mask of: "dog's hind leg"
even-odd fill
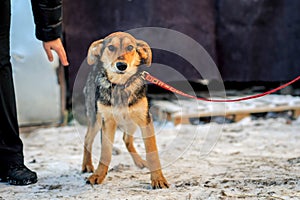
[[[94,184],[101,184],[105,178],[111,161],[113,145],[115,132],[117,127],[116,121],[114,120],[113,116],[109,116],[111,117],[104,118],[104,120],[102,124],[102,130],[101,134],[102,134],[101,152],[101,156],[99,164],[97,168],[93,174],[88,178],[87,183]]]
[[[135,129],[127,133],[125,131],[123,134],[123,140],[125,144],[128,151],[132,157],[134,162],[136,166],[142,169],[142,168],[147,167],[148,169],[148,166],[147,161],[143,160],[139,154],[137,152],[133,144],[134,139],[133,136],[134,131],[135,133],[136,128],[133,128]]]
[[[82,167],[82,172],[93,172],[94,170],[94,168],[92,162],[92,147],[94,139],[97,134],[101,128],[101,126],[102,120],[99,114],[97,114],[97,121],[94,122],[94,123],[90,121],[88,123],[88,127],[87,132],[85,137],[84,146],[84,151]]]

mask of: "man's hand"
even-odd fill
[[[52,50],[53,50],[57,53],[62,64],[62,65],[66,66],[69,65],[66,54],[65,50],[63,46],[60,38],[58,38],[58,39],[47,42],[43,42],[43,46],[45,50],[49,60],[50,61],[52,62],[53,60],[53,55],[51,51]]]

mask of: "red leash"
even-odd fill
[[[245,97],[240,98],[236,99],[213,99],[201,98],[191,95],[185,93],[167,84],[155,77],[149,74],[149,73],[145,71],[143,72],[142,73],[142,77],[149,82],[159,86],[160,87],[164,89],[168,90],[172,92],[180,95],[186,97],[198,100],[206,101],[211,102],[234,102],[243,101],[251,99],[257,98],[271,94],[288,86],[299,80],[300,80],[300,76],[287,83],[269,91],[263,93]]]

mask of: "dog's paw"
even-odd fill
[[[94,172],[94,168],[92,164],[83,164],[82,167],[82,173],[89,173]]]
[[[163,175],[160,176],[155,178],[151,178],[151,185],[153,189],[160,189],[169,188],[169,185],[167,181],[164,177]]]
[[[168,183],[165,179],[160,179],[162,180],[152,180],[151,183],[152,189],[160,189],[169,188],[169,184]]]
[[[87,179],[86,183],[89,184],[93,185],[96,184],[100,184],[104,181],[105,177],[106,176],[95,174],[93,174]]]
[[[134,161],[135,165],[141,169],[146,168],[148,168],[148,164],[147,161],[140,158],[136,158]]]

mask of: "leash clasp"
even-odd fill
[[[141,73],[141,77],[145,80],[146,80],[146,76],[150,74],[148,73],[150,72],[144,71]]]

